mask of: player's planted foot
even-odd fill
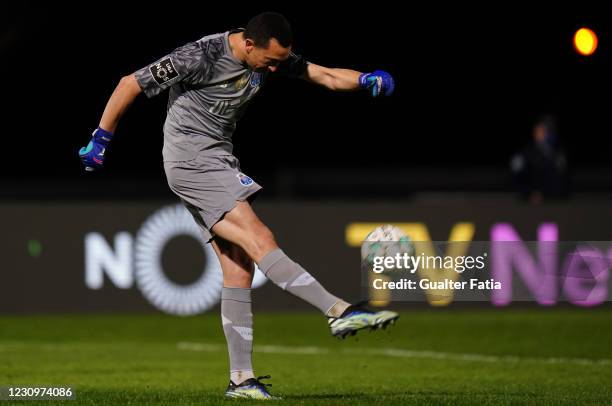
[[[225,393],[225,397],[234,398],[253,399],[260,400],[270,400],[281,399],[278,397],[272,396],[268,391],[266,387],[271,386],[271,384],[262,383],[261,380],[270,378],[270,374],[266,376],[261,376],[257,378],[251,378],[246,380],[238,385],[230,380],[228,387]]]
[[[374,330],[381,328],[385,328],[389,325],[394,323],[399,317],[398,313],[391,311],[382,311],[374,312],[364,307],[365,302],[360,302],[347,308],[340,317],[329,317],[328,320],[332,335],[339,338],[344,338],[348,335],[355,335],[357,331],[368,328]]]

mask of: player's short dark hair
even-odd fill
[[[293,37],[290,24],[284,16],[278,13],[272,12],[264,12],[253,17],[248,23],[244,32],[244,37],[253,40],[255,46],[262,48],[268,48],[271,38],[275,38],[281,46],[286,47],[292,46]]]

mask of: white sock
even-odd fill
[[[226,338],[229,357],[229,362],[231,378],[234,383],[238,384],[253,376],[252,358],[253,336],[253,321],[251,303],[251,289],[243,288],[235,288],[223,287],[221,297],[221,317],[223,326],[223,330]]]
[[[336,318],[341,316],[344,311],[351,305],[343,300],[340,300],[334,304],[325,314],[328,317],[332,317]]]
[[[279,248],[269,252],[258,264],[259,267],[268,279],[284,290],[302,299],[316,307],[326,315],[341,299],[331,294],[310,274],[299,265],[286,256],[284,252]]]
[[[247,380],[247,379],[254,378],[254,375],[253,370],[243,370],[241,371],[231,371],[230,378],[230,379],[234,384],[238,385]]]

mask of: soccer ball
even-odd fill
[[[374,257],[394,257],[398,254],[403,256],[405,252],[409,256],[413,256],[415,252],[415,248],[412,239],[399,228],[392,225],[383,225],[376,228],[367,235],[361,247],[361,253],[362,261],[369,267],[374,266]],[[387,268],[388,272],[395,270]]]

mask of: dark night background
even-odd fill
[[[382,68],[394,74],[398,86],[393,97],[375,101],[363,93],[333,93],[297,80],[279,78],[270,81],[249,108],[234,137],[236,155],[240,158],[243,170],[265,186],[272,197],[283,184],[284,174],[295,171],[337,174],[338,179],[375,173],[423,180],[412,186],[428,189],[428,174],[437,173],[451,185],[460,177],[459,187],[506,189],[509,157],[529,140],[534,119],[545,112],[559,117],[560,134],[567,150],[572,170],[579,175],[576,191],[611,191],[612,162],[609,158],[612,46],[610,39],[612,20],[602,7],[583,5],[537,7],[513,3],[489,5],[420,5],[331,3],[322,9],[320,4],[259,2],[252,4],[209,2],[103,3],[69,5],[22,3],[6,4],[0,18],[0,76],[2,80],[1,130],[3,150],[0,172],[4,195],[32,193],[32,189],[61,194],[68,184],[76,196],[94,188],[98,194],[118,192],[112,183],[136,179],[141,185],[153,184],[165,191],[161,155],[166,95],[150,100],[141,95],[121,122],[102,173],[89,176],[82,172],[76,151],[87,143],[117,80],[180,46],[203,36],[245,24],[252,15],[265,10],[281,11],[292,23],[295,35],[294,51],[321,65],[369,71]],[[578,55],[572,47],[572,34],[583,25],[591,28],[599,35],[599,48],[591,58]],[[432,180],[431,188],[444,189],[444,185]],[[322,186],[317,193],[326,194]]]

